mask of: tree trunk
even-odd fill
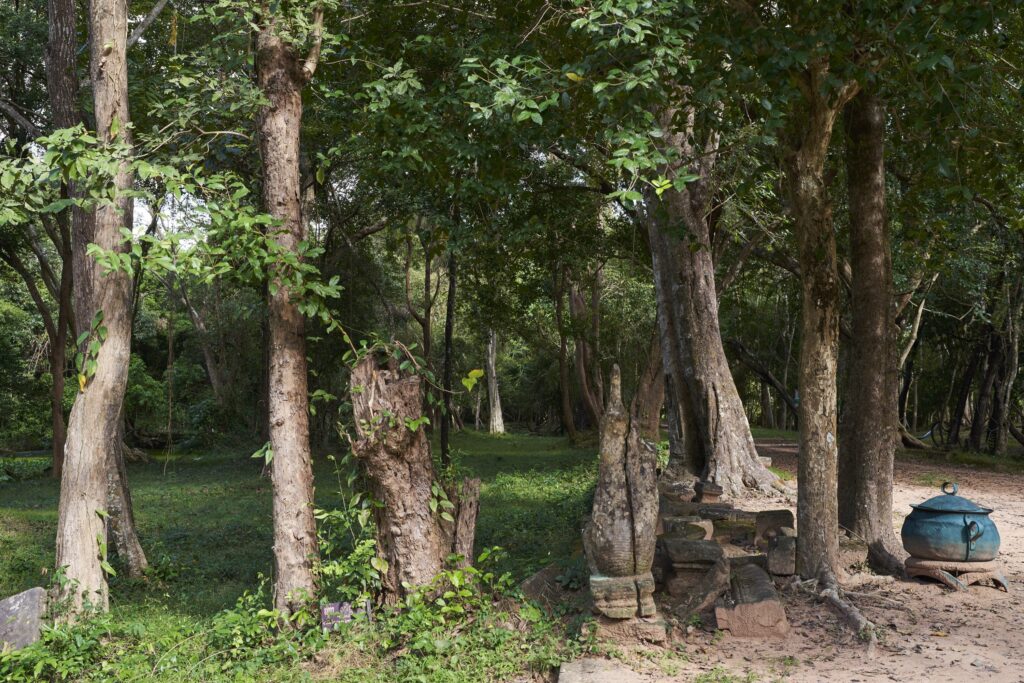
[[[983,378],[978,390],[972,423],[967,445],[971,450],[980,451],[983,445],[983,441],[987,433],[987,429],[991,413],[992,397],[995,382],[1002,362],[998,334],[994,329],[990,329],[988,344],[988,354]]]
[[[660,428],[661,414],[665,396],[665,385],[659,333],[656,329],[652,339],[648,358],[638,382],[637,388],[631,406],[631,418],[637,422],[640,438],[656,442],[660,441]]]
[[[700,475],[703,480],[720,485],[727,496],[739,496],[749,489],[767,492],[775,490],[778,480],[758,458],[744,408],[729,368],[721,337],[708,217],[710,213],[710,178],[718,139],[713,135],[701,160],[690,142],[691,135],[674,130],[673,112],[666,112],[663,119],[667,142],[678,150],[701,178],[679,189],[670,188],[659,198],[649,195],[647,203],[651,249],[660,253],[652,261],[656,276],[665,279],[667,299],[663,304],[674,307],[674,336],[667,341],[675,358],[665,369],[672,372],[672,384],[684,382],[699,434],[703,459]],[[680,238],[676,236],[680,229],[671,226],[685,226],[685,234]],[[673,270],[657,273],[671,264],[675,266]]]
[[[505,433],[499,389],[497,371],[497,333],[493,330],[489,330],[486,357],[486,370],[489,404],[489,434],[501,434]]]
[[[667,417],[669,440],[669,462],[663,476],[669,483],[699,477],[704,468],[705,456],[683,374],[682,351],[678,344],[678,310],[675,304],[675,275],[677,271],[675,253],[668,247],[668,237],[656,228],[652,220],[648,225],[656,297],[658,329],[665,385],[665,410]]]
[[[603,412],[603,379],[600,373],[600,363],[597,351],[598,344],[595,332],[599,334],[600,278],[600,271],[597,272],[593,287],[590,305],[575,284],[569,283],[569,309],[574,331],[575,363],[581,396],[590,426],[595,429],[599,427]]]
[[[456,258],[454,252],[450,252],[448,262],[448,285],[444,337],[444,349],[442,387],[444,398],[444,412],[441,423],[440,443],[442,464],[447,466],[450,462],[450,433],[451,429],[453,404],[452,399],[453,377],[453,340],[456,298]]]
[[[760,383],[760,398],[761,420],[761,427],[768,429],[775,429],[775,419],[768,382],[762,380]]]
[[[109,514],[109,532],[114,550],[125,566],[127,575],[132,578],[142,578],[149,564],[138,537],[134,516],[131,494],[127,484],[127,476],[125,462],[125,440],[123,412],[116,437],[108,446],[107,479],[107,510]]]
[[[465,480],[460,492],[446,492],[452,507],[440,502],[436,487],[437,478],[426,433],[422,428],[410,429],[407,425],[423,416],[423,391],[420,376],[402,374],[395,359],[389,356],[384,366],[378,366],[378,359],[371,355],[362,359],[353,370],[350,381],[357,440],[352,444],[354,453],[364,462],[374,498],[383,504],[375,508],[378,548],[388,565],[382,578],[385,603],[394,603],[414,588],[429,584],[442,568],[448,555],[454,551],[470,558],[475,528],[475,513],[479,492],[479,480]],[[441,516],[447,511],[454,523]]]
[[[850,382],[840,429],[841,457],[839,461],[839,524],[867,542],[869,565],[888,574],[902,574],[904,554],[893,530],[892,515],[893,465],[897,434],[895,321],[894,317],[892,261],[885,207],[884,143],[885,137],[885,113],[881,102],[873,95],[863,92],[851,102],[847,112],[847,175],[850,216],[850,235],[852,346],[849,361]]]
[[[960,433],[970,395],[970,390],[981,363],[984,352],[984,342],[977,345],[973,351],[963,376],[959,387],[957,400],[951,420],[950,432],[947,441],[947,445],[958,446],[960,441]]]
[[[839,318],[839,279],[832,209],[825,178],[825,163],[835,121],[844,106],[857,92],[859,86],[851,81],[842,86],[834,101],[828,101],[823,93],[828,72],[828,62],[818,61],[801,74],[804,106],[794,110],[790,124],[790,143],[784,158],[786,178],[798,244],[802,291],[802,327],[798,382],[800,395],[799,414],[800,435],[798,477],[798,537],[797,570],[803,578],[816,578],[827,584],[834,583],[838,574],[837,437],[837,377]]]
[[[101,514],[107,506],[107,477],[111,444],[119,435],[121,412],[128,373],[131,333],[131,275],[121,270],[101,277],[97,266],[76,270],[76,299],[86,306],[78,312],[81,320],[92,320],[94,312],[102,311],[102,322],[91,334],[102,342],[96,355],[95,375],[87,379],[72,408],[67,436],[58,518],[56,564],[71,582],[68,591],[74,613],[80,611],[85,601],[105,611],[108,606],[108,592],[103,566],[107,535]],[[126,45],[127,35],[127,3],[123,0],[92,0],[89,10],[91,46],[91,77],[98,137],[105,143],[113,141],[112,124],[117,120],[120,136],[127,141],[129,134]],[[114,204],[96,208],[93,241],[105,250],[126,251],[119,229],[132,226],[132,200],[125,195],[132,183],[127,163],[123,163],[113,180],[118,196]],[[81,238],[75,246],[75,263],[88,260]]]
[[[578,432],[576,427],[571,394],[572,385],[568,357],[568,336],[565,329],[564,316],[564,301],[566,276],[564,267],[559,267],[554,278],[553,294],[554,298],[555,321],[559,337],[559,384],[561,407],[561,419],[563,427],[572,442],[576,442],[578,438]]]
[[[1003,361],[999,381],[993,395],[992,417],[990,429],[990,438],[991,452],[998,455],[1005,454],[1007,446],[1010,408],[1012,392],[1019,369],[1019,354],[1020,320],[1024,298],[1022,288],[1024,281],[1018,279],[1017,283],[1009,292],[1009,299],[1007,303],[1007,315],[1000,341],[1001,341]]]
[[[309,436],[308,383],[303,317],[289,290],[278,275],[272,274],[268,305],[269,319],[269,434],[273,457],[272,463],[275,578],[275,606],[286,615],[298,610],[315,598],[316,586],[313,570],[319,554],[314,516],[314,491]],[[301,213],[299,156],[302,109],[301,90],[307,79],[302,67],[302,60],[278,34],[271,16],[257,37],[256,62],[258,84],[269,102],[259,115],[258,125],[263,171],[264,202],[267,211],[282,223],[275,239],[284,251],[295,252],[305,237]]]

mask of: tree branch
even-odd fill
[[[137,43],[144,33],[155,20],[167,4],[169,0],[157,0],[156,4],[144,18],[140,24],[133,30],[128,39],[126,49],[129,49]]]
[[[312,37],[312,44],[303,64],[302,72],[304,79],[307,83],[311,81],[316,70],[320,57],[323,35],[324,13],[322,2],[317,4],[314,14]]]

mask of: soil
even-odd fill
[[[1002,473],[908,457],[897,460],[893,523],[897,533],[912,504],[937,495],[943,480],[957,481],[961,495],[991,508],[1002,539],[1000,559],[1011,588],[1009,593],[984,585],[971,586],[966,593],[957,593],[937,583],[920,579],[902,580],[872,575],[864,566],[864,546],[847,542],[842,558],[850,574],[843,582],[848,597],[878,629],[878,643],[871,648],[844,624],[836,612],[806,591],[778,582],[791,627],[788,637],[771,641],[740,639],[713,628],[713,617],[706,614],[702,623],[676,628],[674,644],[667,649],[639,648],[615,653],[652,682],[690,681],[700,673],[714,672],[707,679],[718,681],[845,681],[854,682],[899,681],[980,681],[1024,683],[1024,533],[1024,475]],[[760,454],[772,457],[775,468],[796,472],[796,445],[779,439],[758,442]],[[754,510],[795,506],[795,496],[744,500],[736,506]]]

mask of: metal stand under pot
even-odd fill
[[[1000,539],[997,528],[989,516],[992,511],[958,495],[958,485],[947,482],[942,487],[943,494],[916,505],[904,523],[901,534],[904,547],[910,555],[905,564],[908,576],[932,578],[955,590],[966,590],[969,585],[989,581],[996,587],[1008,591],[1010,586],[1001,571],[1001,563],[997,561]]]

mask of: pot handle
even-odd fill
[[[976,545],[976,541],[981,538],[984,532],[983,528],[976,521],[972,520],[967,525],[967,530],[969,542],[969,552],[974,550]]]
[[[942,484],[941,489],[942,492],[948,495],[956,495],[958,492],[958,485],[954,482],[946,482]],[[952,490],[947,490],[950,486]]]

